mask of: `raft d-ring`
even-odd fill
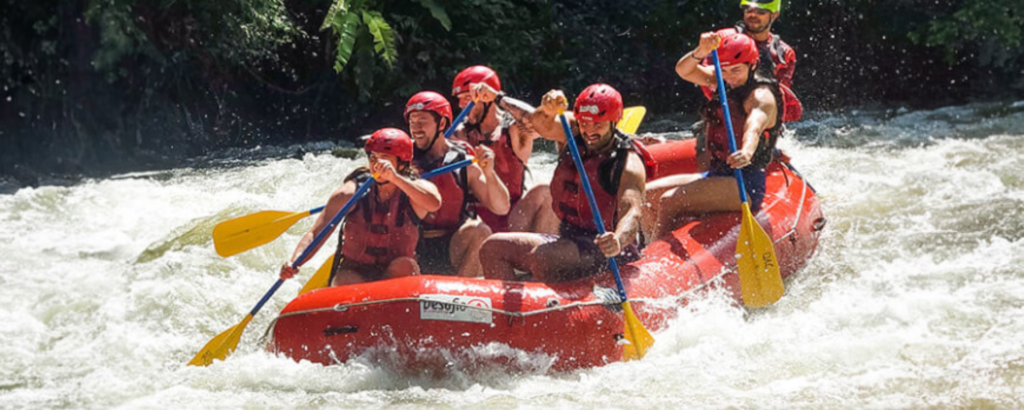
[[[348,310],[348,306],[347,306],[343,304],[336,304],[333,309],[334,311],[339,312],[344,312]]]
[[[552,308],[560,305],[560,301],[554,298],[551,298],[547,300],[546,305],[547,308]]]
[[[819,217],[812,222],[812,229],[815,231],[821,231],[825,226],[828,220],[824,217]]]

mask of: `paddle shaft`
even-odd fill
[[[450,127],[445,131],[444,136],[445,139],[449,139],[456,129],[457,127],[474,107],[476,102],[472,100],[460,113],[455,119]]]
[[[579,152],[569,124],[564,115],[559,115],[567,141],[566,142],[572,156],[592,213],[594,222],[600,235],[605,233],[603,221],[590,184]],[[616,260],[613,256],[612,258],[608,258],[609,265],[613,275],[621,301],[624,303],[628,302],[627,297]]]
[[[375,179],[372,178],[361,185],[349,200],[343,207],[321,231],[315,236],[313,241],[308,245],[300,256],[293,263],[292,268],[299,268],[306,260],[319,246],[341,220],[351,209],[369,190],[375,183]],[[254,317],[258,312],[283,283],[284,279],[279,278],[275,283],[254,307],[249,314]],[[324,207],[322,206],[318,208],[313,209],[317,212],[322,211]],[[314,213],[312,209],[310,212]]]
[[[470,165],[474,162],[474,159],[467,159],[444,166],[423,174],[420,177],[424,179],[429,179],[450,172],[452,172]],[[319,206],[321,207],[314,208],[309,211],[309,216],[320,212],[326,207],[324,206]]]
[[[468,159],[462,161],[444,166],[423,174],[420,178],[427,179],[453,171],[460,169],[471,164],[474,160]],[[456,118],[454,124],[459,124],[474,106],[476,102],[470,102],[464,110]],[[326,206],[321,206],[309,210],[309,215],[313,215],[322,211]],[[450,138],[450,136],[454,131],[455,127],[450,127],[444,134],[445,138]]]
[[[723,122],[725,123],[729,139],[730,149],[733,154],[737,151],[737,146],[734,134],[726,92],[724,81],[718,56],[717,50],[713,50],[711,56],[715,69],[718,91],[723,112]],[[734,175],[738,184],[741,201],[743,203],[749,202],[748,201],[741,169],[739,168],[734,168]],[[752,71],[749,75],[753,75]]]

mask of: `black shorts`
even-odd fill
[[[339,263],[335,263],[335,269],[332,271],[330,279],[328,283],[333,287],[333,280],[337,273],[344,270],[347,270],[355,272],[361,276],[363,280],[367,282],[376,281],[383,279],[387,271],[388,266],[383,266],[375,264],[366,264],[357,262],[343,257]]]
[[[571,280],[602,273],[609,270],[609,260],[594,241],[598,233],[585,231],[563,223],[560,229],[561,235],[543,235],[548,243],[562,239],[574,242],[580,256],[580,262],[573,271],[559,273],[560,279],[565,280]],[[615,257],[617,264],[621,265],[638,260],[642,254],[636,241],[624,246],[619,255]]]
[[[457,275],[457,271],[451,262],[450,249],[454,233],[434,238],[423,238],[421,237],[417,245],[416,253],[421,272],[426,274]]]

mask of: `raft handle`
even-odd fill
[[[827,220],[825,217],[819,217],[812,222],[812,229],[815,231],[820,231],[825,227]]]
[[[324,336],[327,337],[335,336],[343,334],[355,333],[359,330],[357,326],[346,325],[344,326],[339,326],[335,327],[333,326],[325,328],[323,331]]]

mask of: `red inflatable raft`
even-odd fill
[[[407,369],[444,368],[455,357],[469,357],[514,367],[517,355],[548,358],[546,367],[557,371],[596,366],[621,360],[623,319],[611,274],[601,274],[582,280],[559,284],[513,282],[428,275],[321,289],[303,294],[286,306],[270,327],[268,349],[293,358],[326,364],[340,363],[359,355],[376,360],[385,360]],[[740,220],[739,212],[715,214],[696,219],[646,247],[640,260],[621,267],[624,284],[638,318],[652,332],[663,328],[689,296],[720,286],[741,299],[734,255]],[[783,278],[801,268],[814,252],[825,221],[812,188],[790,166],[777,161],[770,164],[765,200],[756,218],[773,239]],[[648,146],[644,151],[649,179],[696,170],[693,139]]]

